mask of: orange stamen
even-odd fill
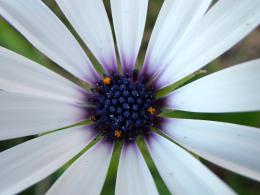
[[[118,129],[116,129],[114,133],[114,135],[116,138],[120,138],[122,135],[122,131]]]
[[[149,107],[147,110],[149,113],[153,115],[156,114],[156,109],[153,107]]]
[[[111,78],[110,78],[106,76],[105,78],[104,76],[103,83],[103,84],[108,85],[111,83]]]

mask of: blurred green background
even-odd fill
[[[210,65],[206,67],[208,73],[214,72],[223,68],[248,60],[260,57],[260,27],[251,33],[243,40],[227,52],[211,63]],[[0,17],[0,45],[14,51],[35,61],[64,75],[64,73],[52,62],[39,52],[18,32]],[[260,112],[231,114],[203,114],[179,112],[169,112],[165,114],[170,117],[192,118],[199,119],[208,119],[218,121],[222,121],[252,126],[256,127],[260,127]],[[260,194],[260,183],[223,169],[206,161],[202,160],[205,165],[206,165],[237,192],[237,193],[245,195],[255,195]],[[150,35],[158,13],[163,2],[163,0],[150,0],[148,17],[143,42],[140,53],[140,58],[143,59]],[[52,175],[21,193],[22,195],[33,194],[44,194],[49,187],[59,176],[71,164],[72,160]],[[116,171],[120,150],[120,144],[117,144],[109,170],[109,172],[102,193],[103,195],[113,194],[116,175]],[[139,145],[143,153],[156,182],[158,188],[161,194],[169,194],[169,191],[160,177],[150,157],[142,143],[142,140],[138,140]],[[87,48],[77,35],[57,6],[54,0],[43,0],[67,26],[75,36],[92,60],[97,63]],[[2,151],[34,137],[33,136],[29,137],[16,139],[0,142],[0,151]],[[109,0],[104,0],[108,13],[111,21],[111,16],[109,4]],[[139,65],[142,61],[141,59]]]

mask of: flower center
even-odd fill
[[[93,94],[92,102],[94,102],[94,109],[91,110],[90,118],[94,123],[95,129],[99,131],[110,139],[114,140],[118,139],[129,140],[135,139],[139,135],[146,135],[150,132],[156,117],[159,112],[159,107],[157,102],[155,99],[153,90],[146,88],[144,83],[140,81],[136,81],[136,76],[135,73],[131,76],[127,75],[121,76],[122,75],[104,76],[103,80],[100,80],[92,90]]]

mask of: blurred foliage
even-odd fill
[[[33,47],[24,37],[5,21],[0,18],[0,45],[14,51],[51,69],[81,85],[81,83],[73,78],[65,71],[61,69]],[[210,64],[206,69],[208,73],[212,73],[230,65],[258,57],[260,57],[260,30],[257,29],[241,42]],[[260,112],[248,113],[209,114],[190,113],[177,111],[169,111],[165,110],[163,114],[168,117],[187,118],[202,119],[228,122],[258,127],[260,127]],[[240,194],[249,195],[253,195],[260,194],[260,183],[254,181],[244,177],[223,169],[204,160],[202,160],[209,168],[236,191]],[[149,39],[163,0],[150,0],[148,16],[146,27],[139,57],[138,66],[141,65]],[[102,193],[104,195],[113,194],[115,187],[116,171],[122,144],[117,143],[109,169],[109,170]],[[40,182],[21,193],[22,195],[35,194],[44,194],[49,187],[79,155],[78,155],[53,174]],[[170,194],[166,186],[162,180],[142,140],[138,139],[138,144],[153,175],[157,186],[161,194]],[[102,70],[93,56],[86,46],[82,41],[61,12],[54,0],[43,0],[67,26],[71,31],[99,70],[100,72]],[[34,137],[34,136],[29,137],[4,141],[0,143],[0,151],[2,151]],[[111,20],[111,14],[109,4],[109,0],[104,0],[110,20]],[[203,74],[198,74],[190,80],[185,80],[186,83],[205,75]],[[85,151],[91,146],[89,145],[83,150]],[[172,88],[166,90],[168,93]]]

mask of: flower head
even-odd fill
[[[32,135],[40,136],[0,153],[0,166],[4,168],[0,170],[0,194],[15,194],[25,189],[54,172],[76,155],[81,155],[51,187],[47,194],[97,194],[101,192],[116,143],[123,143],[117,174],[115,194],[158,194],[154,180],[136,142],[139,137],[145,144],[163,180],[171,193],[176,194],[234,194],[235,192],[227,186],[187,150],[223,167],[256,180],[260,181],[260,130],[256,128],[220,122],[201,120],[168,118],[161,112],[166,109],[206,113],[243,112],[260,110],[260,60],[256,59],[206,76],[174,90],[169,93],[159,95],[164,89],[179,81],[187,81],[195,72],[226,51],[260,24],[260,0],[220,0],[211,6],[211,0],[192,1],[172,0],[165,0],[153,30],[142,67],[137,69],[136,64],[144,30],[149,0],[110,0],[119,60],[117,58],[112,32],[103,1],[99,0],[55,0],[81,38],[96,58],[103,70],[102,75],[97,71],[74,37],[64,25],[41,0],[0,0],[0,14],[19,31],[40,51],[66,71],[88,84],[89,88],[77,85],[53,72],[4,48],[0,47],[0,139],[4,140]],[[92,146],[86,153],[84,148],[90,144]],[[89,125],[79,123],[87,120]]]
[[[92,90],[92,93],[90,97],[93,107],[87,108],[86,112],[91,116],[89,117],[94,123],[95,129],[110,140],[124,139],[126,141],[134,140],[139,135],[146,135],[150,133],[152,127],[157,120],[155,114],[159,113],[155,111],[159,109],[160,105],[159,101],[155,99],[155,92],[150,88],[146,87],[144,82],[142,81],[135,80],[135,73],[131,74],[127,74],[123,76],[118,75],[104,76],[103,80],[100,80]]]

